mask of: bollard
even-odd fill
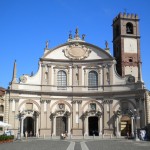
[[[104,138],[104,134],[102,134],[102,140]]]
[[[44,140],[45,138],[45,133],[43,136]]]
[[[93,134],[93,139],[95,139],[95,134]]]
[[[28,135],[27,130],[25,133],[25,138],[27,141]]]

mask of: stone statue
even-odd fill
[[[107,49],[108,47],[108,42],[106,40],[105,45]]]
[[[46,40],[46,48],[48,48],[49,44],[48,40],[47,42]]]
[[[82,40],[85,40],[85,34],[82,34]]]
[[[70,30],[69,37],[69,39],[72,39],[72,35]]]

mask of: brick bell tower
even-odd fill
[[[126,75],[131,75],[135,77],[135,81],[141,81],[141,67],[140,48],[140,43],[139,24],[139,19],[137,15],[133,14],[129,14],[123,13],[125,14],[120,13],[113,21],[113,52],[117,62],[116,67],[116,69],[119,75],[123,77]]]

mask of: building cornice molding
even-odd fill
[[[90,94],[90,91],[84,92],[85,93],[79,92],[74,92],[76,93],[68,92],[63,92],[63,93],[59,91],[57,92],[45,92],[31,91],[15,90],[11,90],[8,92],[12,93],[25,94],[36,95],[40,96],[44,95],[55,96],[77,96],[81,97],[85,96],[88,97],[86,96],[91,96],[95,97],[95,95],[99,97],[99,96],[103,98],[105,98],[109,96],[113,97],[111,98],[114,99],[112,98],[125,97],[136,97],[137,95],[137,94],[141,93],[141,95],[145,93],[145,89],[139,89],[141,90],[125,91],[119,91],[115,92],[117,91],[106,92],[102,92],[96,91],[98,92],[93,92],[93,90]]]

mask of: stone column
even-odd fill
[[[100,115],[99,120],[99,136],[102,135],[102,117]]]
[[[116,136],[120,136],[119,125],[119,116],[117,116],[116,121]]]
[[[21,133],[21,137],[23,137],[23,130],[24,118],[21,118],[20,122],[21,120],[21,131],[20,129]]]
[[[53,75],[53,85],[57,86],[57,78],[56,69],[53,69],[54,74]]]
[[[89,135],[89,131],[88,120],[88,115],[85,119],[85,124],[83,125],[85,125],[84,129],[85,127],[85,133],[83,134],[88,136]]]
[[[53,136],[57,135],[56,134],[56,116],[53,116]]]
[[[87,73],[85,69],[84,71],[84,86],[88,86],[87,81],[88,83],[87,74]]]
[[[73,129],[76,128],[76,100],[73,100],[72,103],[73,111],[73,115],[72,117],[73,121],[72,119],[73,125]]]
[[[40,113],[41,119],[40,118],[41,122],[41,129],[44,128],[45,128],[46,122],[44,112],[44,102],[46,101],[43,100],[39,101],[41,102],[41,115]]]
[[[104,91],[105,79],[106,81],[105,69],[105,65],[102,65],[102,83],[103,89]]]
[[[71,128],[69,127],[71,127],[70,124],[70,116],[68,116],[68,135],[72,134],[70,132]]]
[[[110,115],[109,116],[109,120],[111,120],[112,122],[110,124],[110,129],[113,129],[113,121],[110,119],[113,117],[113,107],[112,109],[113,100],[109,100],[109,111]]]
[[[134,117],[131,117],[131,134],[133,138],[134,136]]]
[[[36,121],[36,137],[39,137],[39,126],[38,128],[39,121],[39,117],[38,119],[39,115],[37,113],[36,115],[36,119],[35,117]]]
[[[106,76],[107,74],[106,80],[107,78],[107,84],[110,85],[110,67],[111,66],[107,65],[107,69]]]
[[[104,100],[103,103],[104,110],[103,119],[104,125],[104,129],[108,129],[108,123],[107,125],[108,119],[107,107],[108,103],[107,105],[107,100]]]
[[[138,117],[140,116],[139,111],[140,104],[139,106],[140,101],[140,97],[136,98],[135,97],[136,105],[136,109]],[[141,117],[140,119],[135,120],[137,121],[137,127],[139,130],[140,126],[140,121]]]
[[[80,101],[77,101],[78,105],[79,114],[79,118],[82,116],[82,100],[78,100]],[[82,129],[82,120],[80,118],[79,121],[79,128]]]
[[[42,74],[41,78],[42,84],[43,84],[47,83],[45,81],[45,70],[46,72],[45,68],[45,64],[41,64],[42,70]]]
[[[48,64],[47,66],[48,68],[48,77],[47,82],[48,80],[48,85],[51,85],[52,84],[51,81],[52,76],[51,78],[52,73],[51,69],[51,65]]]
[[[101,67],[98,71],[98,86],[101,86],[102,84],[102,80],[101,71]]]
[[[50,100],[46,100],[47,106],[47,126],[46,124],[47,129],[51,129],[51,125],[50,116]]]
[[[69,78],[69,82],[68,80],[69,86],[72,86],[72,68],[73,67],[69,66],[68,76]]]

